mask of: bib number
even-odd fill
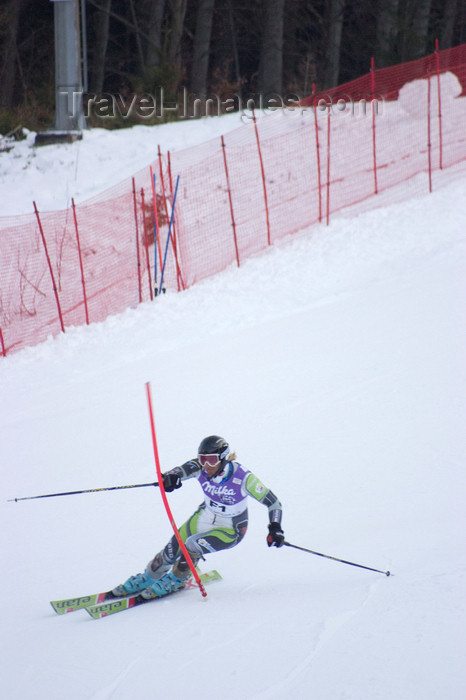
[[[223,505],[219,504],[219,503],[212,500],[210,500],[210,506],[213,510],[225,513],[226,509],[227,508]]]

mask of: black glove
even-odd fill
[[[181,475],[173,472],[169,472],[163,475],[162,474],[163,485],[166,492],[171,492],[176,489],[180,488],[182,485]]]
[[[273,546],[280,547],[284,545],[285,539],[284,533],[279,522],[273,522],[268,525],[269,533],[267,537],[267,543],[269,547]]]

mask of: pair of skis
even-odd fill
[[[70,599],[56,600],[50,602],[56,614],[63,614],[82,609],[86,610],[92,618],[97,619],[150,602],[159,598],[146,599],[139,595],[131,595],[121,598],[117,598],[110,592],[104,592]],[[198,575],[203,585],[222,579],[220,574],[215,570]],[[198,586],[192,575],[186,582],[185,586],[179,590],[186,590],[199,587]]]

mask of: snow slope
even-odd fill
[[[464,691],[466,553],[465,548],[465,332],[463,311],[466,214],[465,167],[437,175],[435,193],[363,212],[349,211],[333,219],[330,227],[316,227],[215,278],[91,326],[77,329],[0,361],[1,540],[4,605],[1,636],[0,692],[8,700],[130,700],[137,697],[206,700],[284,700],[459,700]],[[152,481],[155,475],[144,383],[151,381],[161,461],[166,469],[194,456],[201,437],[216,432],[228,438],[242,461],[278,494],[284,505],[284,529],[289,542],[393,573],[391,578],[287,548],[267,549],[266,509],[251,502],[249,532],[240,547],[208,558],[203,567],[219,569],[224,581],[209,586],[207,602],[194,590],[96,622],[83,611],[58,618],[47,603],[51,599],[105,590],[140,570],[172,534],[158,490],[148,488],[10,503],[14,497]],[[202,499],[197,483],[189,482],[168,498],[179,525]],[[36,198],[42,199],[41,180],[31,174]],[[131,132],[125,132],[126,151],[131,151]]]
[[[159,144],[163,153],[179,150],[201,143],[242,125],[241,117],[237,113],[216,118],[197,119],[195,123],[179,121],[151,127],[142,125],[131,129],[109,130],[100,128],[84,131],[82,140],[74,143],[34,148],[36,133],[26,131],[26,139],[16,142],[13,150],[7,153],[0,153],[0,216],[14,215],[34,212],[32,202],[37,198],[41,211],[64,209],[70,206],[72,196],[77,204],[116,184],[153,163],[156,159]]]

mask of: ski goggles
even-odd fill
[[[219,455],[217,454],[199,454],[198,457],[201,466],[209,466],[213,467],[217,465],[220,461]]]

